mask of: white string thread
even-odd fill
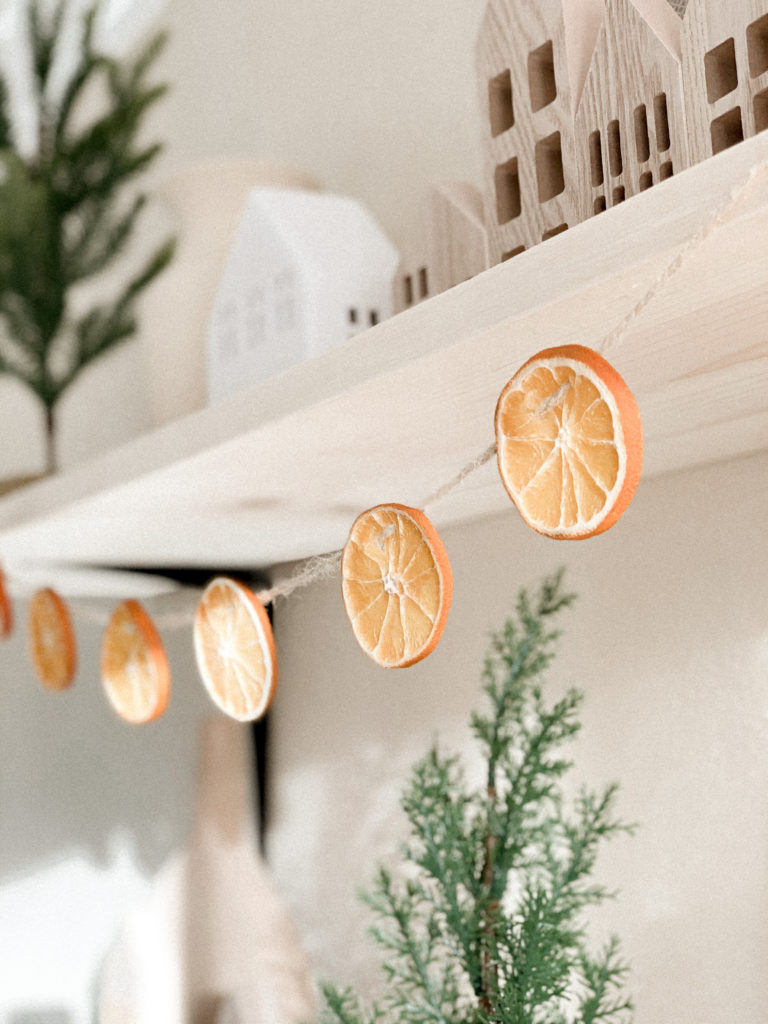
[[[730,192],[728,197],[705,223],[676,253],[655,277],[640,298],[609,333],[594,348],[603,355],[623,338],[662,289],[686,264],[690,256],[700,249],[710,236],[727,221],[736,208],[758,181],[768,173],[768,164],[762,164],[751,169],[747,178]],[[257,592],[256,596],[265,604],[290,596],[297,590],[338,575],[342,552],[339,550],[312,557],[299,564],[291,575],[270,588]],[[157,627],[168,630],[187,627],[192,623],[201,591],[182,588],[169,594],[146,599],[148,612],[157,607],[153,618]],[[464,466],[449,480],[429,496],[421,506],[425,510],[439,502],[495,457],[498,445],[494,442]],[[72,613],[85,621],[105,626],[112,612],[77,600],[69,603]],[[177,601],[179,608],[163,611],[164,602]]]

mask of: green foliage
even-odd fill
[[[93,360],[136,331],[135,300],[172,258],[173,240],[165,241],[112,299],[76,317],[70,313],[72,287],[104,271],[124,251],[147,197],[127,187],[153,160],[161,147],[139,141],[145,112],[165,93],[165,86],[148,83],[148,75],[165,42],[162,33],[154,37],[133,60],[120,62],[99,52],[94,45],[95,6],[85,14],[79,60],[59,100],[51,101],[50,77],[67,0],[60,0],[46,16],[41,0],[29,0],[29,32],[39,130],[35,154],[26,157],[14,147],[7,109],[7,85],[0,76],[0,316],[5,330],[0,333],[0,372],[15,375],[41,399],[52,421],[54,407],[70,383]],[[95,90],[100,90],[99,112],[87,119],[82,115],[87,96],[93,105]]]
[[[551,622],[575,598],[562,590],[562,573],[545,580],[535,595],[520,592],[515,614],[493,638],[483,669],[483,686],[490,708],[472,716],[472,729],[488,769],[484,786],[478,791],[469,790],[459,760],[434,747],[414,768],[402,801],[411,829],[403,854],[408,868],[401,883],[382,867],[366,900],[376,915],[372,935],[385,954],[382,967],[386,984],[380,1004],[366,1010],[352,992],[325,985],[324,1024],[565,1024],[619,1024],[633,1008],[621,989],[626,973],[615,937],[597,956],[588,952],[583,911],[610,897],[605,888],[590,881],[601,842],[631,828],[614,817],[615,784],[598,793],[583,789],[568,808],[561,781],[572,765],[559,750],[578,733],[581,694],[573,689],[555,703],[545,701],[540,678],[553,659],[557,633]]]

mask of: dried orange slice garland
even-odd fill
[[[36,592],[30,601],[28,617],[28,635],[30,656],[35,673],[43,686],[52,691],[60,691],[68,688],[73,682],[76,666],[76,644],[68,608],[63,599],[52,589],[46,588]]]
[[[642,424],[635,398],[617,371],[598,353],[584,346],[571,345],[542,351],[525,364],[505,386],[498,401],[495,418],[499,471],[506,489],[526,523],[540,533],[558,539],[581,539],[597,535],[615,524],[629,505],[640,477],[642,465]]]
[[[157,718],[165,711],[170,691],[170,670],[162,641],[150,617],[140,604],[133,600],[126,600],[115,609],[104,633],[101,656],[101,670],[102,682],[110,704],[120,717],[133,724],[144,724]]]
[[[365,653],[383,668],[405,668],[421,660],[434,650],[443,631],[452,597],[452,574],[447,554],[439,536],[429,520],[421,511],[398,504],[382,504],[362,513],[354,522],[342,555],[342,590],[345,607],[355,636]]]
[[[7,638],[11,634],[13,627],[13,620],[12,605],[7,592],[4,574],[0,568],[0,640]]]
[[[263,716],[272,701],[278,678],[276,652],[271,625],[266,609],[249,589],[235,580],[220,576],[209,583],[198,603],[194,626],[194,640],[196,660],[206,690],[216,705],[229,716],[239,721],[253,721]]]

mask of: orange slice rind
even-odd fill
[[[4,573],[0,569],[0,640],[6,639],[11,634],[13,627],[13,615],[12,604],[7,591]]]
[[[118,715],[130,724],[144,724],[156,719],[164,712],[168,702],[171,682],[169,665],[162,641],[152,620],[142,606],[134,600],[126,600],[115,609],[104,632],[101,655],[101,671],[102,683],[109,702]]]
[[[65,690],[72,684],[76,668],[76,649],[75,638],[67,605],[53,589],[46,588],[36,592],[30,601],[28,617],[28,634],[30,658],[36,675],[45,688],[54,691]]]
[[[539,533],[557,539],[584,539],[603,532],[615,524],[627,508],[638,485],[642,467],[642,424],[637,404],[627,384],[605,358],[585,346],[570,345],[542,351],[532,358],[509,380],[498,400],[495,419],[499,471],[506,490],[526,523]]]
[[[452,593],[452,575],[449,559],[438,533],[423,512],[395,503],[379,505],[364,512],[354,521],[342,555],[342,591],[345,608],[356,639],[363,650],[373,661],[385,668],[405,668],[423,659],[434,650],[442,634],[450,606]]]
[[[270,706],[277,684],[277,658],[271,624],[266,610],[253,592],[237,581],[226,577],[217,577],[208,584],[198,603],[194,626],[194,643],[196,660],[203,683],[213,702],[226,714],[239,721],[253,721],[262,717]]]

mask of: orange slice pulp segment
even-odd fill
[[[101,675],[104,688],[110,703],[119,716],[133,724],[143,724],[158,718],[166,708],[170,691],[170,671],[164,646],[152,620],[142,606],[133,600],[126,600],[115,609],[104,633],[101,656]]]
[[[271,625],[266,609],[249,589],[237,581],[219,576],[208,584],[198,604],[194,627],[194,642],[197,665],[206,689],[214,703],[229,716],[239,721],[253,721],[263,716],[272,701],[277,683],[277,657]]]
[[[538,532],[557,539],[581,539],[597,535],[615,524],[628,506],[638,484],[642,466],[642,425],[635,398],[621,376],[602,356],[587,347],[572,345],[546,350],[529,360],[505,386],[498,401],[495,419],[499,472],[507,491],[526,523]]]
[[[427,517],[421,511],[398,504],[382,504],[364,512],[354,522],[342,556],[342,590],[344,603],[355,637],[366,654],[384,668],[404,668],[422,660],[434,650],[443,631],[452,597],[452,575],[447,553],[437,532]]]
[[[36,674],[43,685],[49,690],[58,691],[66,689],[72,684],[76,666],[76,647],[74,633],[66,603],[56,592],[49,588],[36,591],[30,602],[29,609],[29,641],[30,657]]]

